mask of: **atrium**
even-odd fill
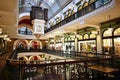
[[[0,80],[119,80],[120,78],[119,74],[120,74],[120,43],[120,0],[9,0],[2,0],[0,4],[0,62],[1,60],[0,67]]]

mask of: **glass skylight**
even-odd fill
[[[43,0],[47,3],[48,3],[49,6],[52,6],[55,2],[55,0]]]

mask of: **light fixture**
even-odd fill
[[[6,28],[5,26],[5,30],[4,37],[7,38],[8,37]]]
[[[4,37],[7,38],[7,34],[5,32]]]
[[[2,34],[2,29],[0,25],[0,34]]]
[[[48,40],[45,40],[46,43],[48,43]]]
[[[113,29],[111,26],[111,22],[108,29],[110,31],[114,30]],[[110,21],[110,14],[109,16],[109,23]]]

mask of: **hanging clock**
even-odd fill
[[[38,33],[39,32],[42,32],[42,26],[38,25],[36,29]]]

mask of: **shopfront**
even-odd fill
[[[63,39],[64,41],[63,36],[56,36],[55,39],[55,50],[63,50]]]
[[[111,22],[108,22],[102,25],[102,31],[103,31],[102,35],[103,41],[103,52],[106,54],[115,54],[120,55],[120,24],[116,22],[119,22],[120,20],[120,19],[116,19]],[[111,27],[111,28],[110,30],[109,24]],[[107,27],[104,25],[108,25]]]
[[[88,52],[95,53],[96,53],[96,44],[97,46],[96,41],[96,37],[97,35],[90,32],[95,29],[93,28],[87,28],[79,31],[78,30],[79,35],[78,40],[78,52],[86,52],[90,53]]]
[[[65,33],[64,42],[64,51],[75,51],[75,37],[74,33],[67,33],[66,35]]]
[[[48,49],[51,50],[55,50],[55,45],[54,38],[50,38],[49,41],[49,45]]]
[[[120,55],[120,26],[114,30],[114,50],[115,54]]]

